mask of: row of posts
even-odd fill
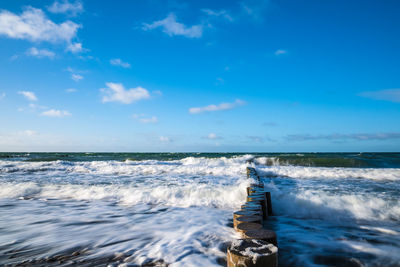
[[[240,234],[241,238],[235,241],[228,247],[227,258],[227,267],[257,267],[261,266],[268,267],[274,267],[278,265],[278,253],[276,233],[265,228],[264,224],[268,217],[273,215],[272,210],[271,193],[264,190],[264,186],[255,169],[251,167],[247,167],[247,177],[256,181],[247,188],[247,199],[239,211],[234,212],[233,217],[233,221],[234,229]]]

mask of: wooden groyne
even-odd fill
[[[278,266],[278,258],[277,237],[275,232],[265,228],[263,224],[269,217],[273,215],[272,210],[271,193],[264,190],[264,185],[261,181],[255,169],[251,167],[247,167],[247,177],[256,181],[247,188],[247,198],[245,203],[241,206],[241,210],[234,212],[233,217],[233,221],[234,229],[240,233],[241,238],[232,243],[227,252],[227,267],[256,267],[260,266],[267,267],[274,267]]]

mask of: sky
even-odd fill
[[[0,151],[87,152],[377,152],[400,151],[400,1],[308,0],[294,1],[284,0],[194,1],[164,0],[132,1],[65,0],[3,0],[0,4]]]

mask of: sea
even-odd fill
[[[400,266],[400,153],[193,153],[0,153],[0,266],[226,266],[226,246],[239,237],[232,227],[232,213],[246,201],[246,187],[254,181],[246,177],[246,167],[254,167],[262,179],[265,187],[271,194],[274,215],[269,217],[266,226],[278,234],[279,266]]]

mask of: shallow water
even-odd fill
[[[327,265],[346,266],[400,266],[400,204],[398,198],[400,190],[400,154],[245,154],[109,153],[0,153],[0,264],[65,265],[117,265],[121,264],[151,266],[219,266],[225,264],[226,245],[237,237],[231,226],[232,213],[245,201],[245,189],[251,181],[245,175],[247,166],[255,167],[262,176],[266,187],[271,191],[275,216],[271,217],[267,224],[278,233],[280,265],[285,266],[316,266]]]

